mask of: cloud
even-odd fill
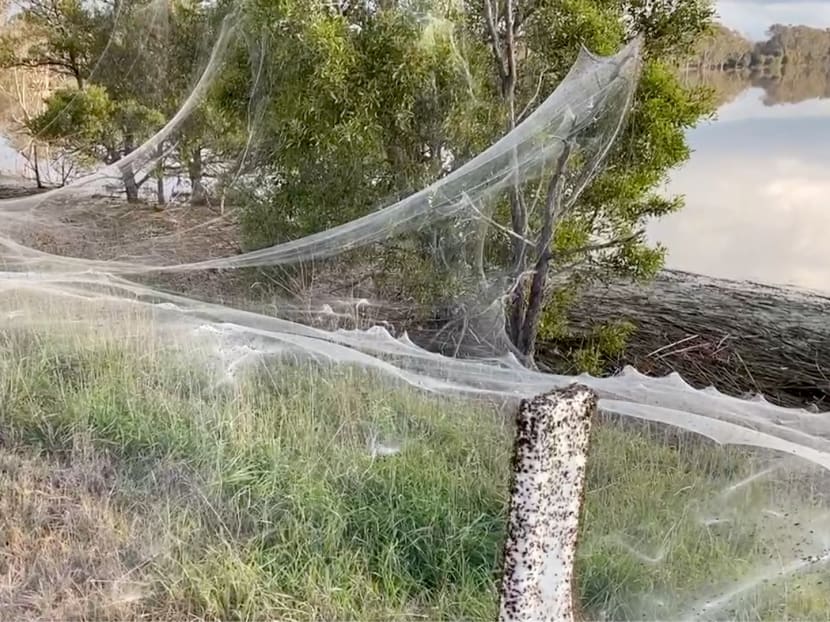
[[[769,26],[776,23],[791,24],[802,24],[815,27],[825,28],[830,27],[830,3],[826,0],[719,0],[716,5],[720,20],[726,25],[741,32],[755,40],[764,39]]]
[[[649,237],[662,243],[669,248],[668,266],[724,278],[747,279],[800,286],[830,292],[830,247],[826,241],[826,233],[830,228],[830,181],[826,174],[828,162],[822,164],[793,160],[777,162],[759,158],[752,160],[737,160],[725,155],[689,166],[676,176],[668,190],[686,194],[688,204],[683,211],[662,220],[650,228]]]

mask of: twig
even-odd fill
[[[519,114],[516,121],[521,122],[525,117],[525,116],[529,111],[531,107],[539,97],[545,74],[544,69],[540,73],[539,78],[535,92],[531,99],[527,103],[523,109]]]
[[[700,336],[696,334],[674,342],[661,347],[653,351],[646,355],[646,356],[650,358],[663,351],[667,349],[672,348],[699,337]]]

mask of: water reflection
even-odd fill
[[[650,225],[650,239],[661,242],[669,248],[668,267],[727,278],[744,279],[830,291],[830,107],[830,99],[818,99],[828,95],[825,71],[823,79],[792,80],[788,83],[768,84],[744,81],[744,91],[728,96],[715,121],[704,124],[691,133],[690,140],[694,153],[690,161],[673,175],[667,191],[686,195],[686,209]]]

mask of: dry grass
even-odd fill
[[[112,499],[118,487],[118,477],[112,460],[89,448],[77,448],[62,459],[25,450],[0,449],[0,561],[0,618],[8,620],[78,619],[115,620],[135,619],[141,611],[137,604],[145,598],[145,577],[144,559],[153,535],[143,527],[140,515],[128,513]]]

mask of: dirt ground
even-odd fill
[[[30,185],[0,180],[0,200],[29,197],[31,202],[5,218],[0,210],[0,220],[6,220],[3,228],[12,240],[29,248],[63,257],[132,262],[147,266],[160,266],[193,262],[238,254],[241,250],[237,215],[234,209],[221,210],[213,205],[193,206],[186,202],[170,203],[162,208],[151,202],[128,204],[121,196],[100,194],[58,193],[40,191]],[[136,280],[156,285],[176,292],[218,301],[237,294],[242,281],[238,271],[226,272],[206,270],[156,276],[136,275]]]

